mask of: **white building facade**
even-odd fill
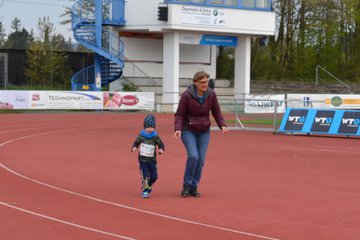
[[[251,39],[255,37],[261,37],[275,34],[275,14],[271,10],[271,0],[167,0],[163,1],[157,0],[131,0],[124,2],[124,12],[125,26],[113,26],[111,29],[113,33],[118,34],[124,43],[125,68],[123,73],[125,77],[138,77],[139,72],[131,70],[135,64],[148,77],[163,78],[162,107],[163,111],[176,111],[179,98],[179,78],[191,78],[196,71],[203,70],[209,73],[212,78],[216,78],[216,64],[217,46],[235,46],[234,98],[250,92]],[[159,6],[162,10],[159,18]]]

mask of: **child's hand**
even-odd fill
[[[137,151],[135,150],[138,148],[134,147],[131,149],[131,152]]]
[[[164,153],[163,149],[159,149],[159,153],[160,155]]]

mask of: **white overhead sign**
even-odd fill
[[[190,6],[182,6],[180,14],[181,14],[181,23],[184,24],[198,25],[209,26],[214,26],[225,27],[226,23],[226,14],[225,10],[221,9],[216,9],[204,7]]]

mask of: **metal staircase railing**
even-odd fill
[[[101,82],[102,87],[118,79],[122,76],[124,67],[124,45],[120,38],[111,32],[102,22],[100,28],[95,21],[95,1],[101,1],[103,7],[102,11],[103,15],[102,21],[106,21],[106,24],[119,25],[125,24],[120,21],[111,23],[108,11],[113,0],[79,0],[72,6],[72,27],[74,38],[82,45],[95,53],[95,58],[99,59]],[[95,65],[83,69],[74,75],[71,80],[72,86],[72,90],[96,90],[95,81]],[[96,32],[100,32],[101,40],[96,38]]]

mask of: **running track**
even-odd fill
[[[360,197],[359,186],[360,156],[359,139],[327,137],[274,135],[268,132],[232,131],[225,135],[213,130],[202,181],[198,190],[203,194],[200,198],[180,198],[185,156],[185,152],[181,142],[173,138],[173,114],[157,114],[157,129],[166,146],[166,152],[158,158],[159,177],[150,199],[141,199],[140,194],[140,180],[136,153],[129,152],[131,145],[142,126],[145,114],[131,113],[82,113],[54,114],[0,114],[0,240],[58,240],[169,239],[233,239],[256,240],[268,239],[315,240],[341,240],[360,239]]]

